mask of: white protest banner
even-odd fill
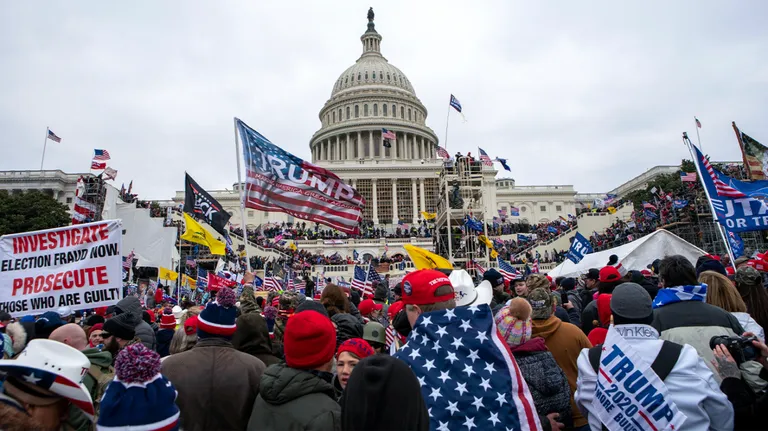
[[[77,310],[113,305],[122,298],[122,268],[121,247],[122,231],[119,219],[39,231],[0,236],[0,310],[6,311],[15,317],[40,314],[64,306]]]
[[[611,325],[602,348],[593,405],[602,423],[610,430],[638,430],[681,430],[680,425],[686,420],[686,416],[678,410],[675,404],[669,397],[667,387],[646,362],[641,359],[633,347]]]

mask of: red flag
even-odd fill
[[[93,160],[91,166],[91,170],[101,170],[106,169],[107,165],[106,162],[100,162]]]
[[[217,291],[224,287],[233,287],[237,284],[235,281],[224,278],[209,272],[208,279],[208,291]]]

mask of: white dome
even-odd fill
[[[331,95],[332,98],[341,91],[350,88],[371,85],[381,86],[381,85],[397,87],[406,91],[415,96],[415,92],[410,82],[403,72],[396,67],[392,65],[382,56],[364,55],[353,65],[343,72],[337,80]]]

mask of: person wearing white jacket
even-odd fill
[[[662,349],[662,345],[668,343],[666,351],[680,352],[675,361],[674,355],[664,355],[668,364],[661,364],[659,368],[668,370],[666,376],[660,375],[667,388],[669,398],[686,417],[681,429],[688,431],[723,430],[732,430],[734,414],[732,406],[725,394],[722,393],[712,373],[691,345],[680,345],[659,339],[659,334],[650,324],[653,318],[652,299],[645,289],[634,283],[623,283],[614,290],[610,305],[615,329],[634,349],[647,366],[653,365],[652,369],[658,370],[654,362]],[[590,349],[583,349],[577,361],[578,371],[577,389],[574,398],[576,405],[588,419],[591,430],[600,431],[603,425],[597,415],[593,402],[595,395],[597,375],[589,356]]]

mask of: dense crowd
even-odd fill
[[[694,263],[680,255],[649,262],[649,269],[624,271],[613,255],[605,267],[591,269],[580,277],[552,279],[540,273],[509,280],[490,268],[477,286],[465,271],[418,270],[393,283],[387,277],[366,293],[328,283],[318,289],[308,277],[305,291],[254,292],[253,274],[246,273],[239,288],[208,292],[199,304],[186,299],[174,307],[161,287],[130,294],[113,306],[74,312],[68,307],[16,320],[0,312],[2,340],[0,426],[3,430],[115,429],[256,430],[409,430],[446,429],[466,423],[491,430],[497,423],[518,429],[571,430],[601,430],[604,425],[617,426],[593,399],[602,397],[599,363],[612,364],[616,357],[602,346],[632,350],[631,361],[604,369],[616,378],[638,366],[634,380],[655,373],[666,394],[669,414],[654,415],[654,423],[689,430],[762,429],[762,408],[768,406],[768,347],[763,343],[768,319],[768,298],[763,275],[746,258],[735,262],[738,269],[730,275],[719,257],[703,256]],[[535,408],[532,417],[513,407],[527,404]],[[497,338],[501,344],[484,343],[484,338]],[[503,361],[506,354],[520,374]],[[640,406],[649,414],[657,407]]]

